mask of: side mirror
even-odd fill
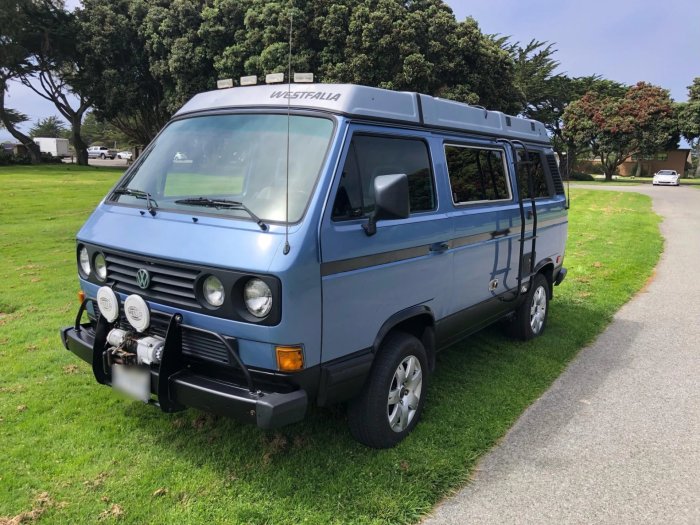
[[[367,224],[363,224],[363,229],[368,236],[373,236],[376,232],[376,224],[379,220],[408,218],[410,211],[410,207],[408,181],[406,174],[378,175],[374,180],[375,211],[370,215]]]

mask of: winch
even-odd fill
[[[107,334],[108,351],[109,359],[112,364],[135,365],[148,365],[160,363],[162,356],[164,345],[164,339],[156,336],[149,336],[138,338],[134,333],[118,328],[114,328]]]

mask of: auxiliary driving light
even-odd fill
[[[116,321],[119,315],[119,308],[118,299],[114,291],[109,286],[103,286],[98,289],[96,296],[97,304],[101,315],[110,323],[112,323]]]
[[[147,305],[145,301],[140,295],[132,294],[125,299],[124,306],[124,311],[127,319],[131,326],[138,332],[143,332],[150,326],[150,313]]]

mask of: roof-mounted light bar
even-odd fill
[[[229,78],[230,79],[221,79],[217,80],[217,89],[221,89],[232,88],[233,86],[233,79]]]
[[[241,76],[239,82],[240,82],[240,86],[245,86],[256,85],[258,81],[258,79],[257,75],[252,75],[248,76]]]
[[[313,73],[294,73],[294,82],[297,83],[313,83],[314,81],[314,77]]]

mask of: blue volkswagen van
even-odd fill
[[[420,417],[437,351],[504,317],[518,338],[530,339],[544,332],[552,291],[567,275],[563,265],[567,228],[565,192],[546,130],[541,123],[421,94],[350,85],[292,84],[238,87],[199,94],[182,107],[103,200],[77,235],[76,258],[83,300],[73,326],[61,330],[63,346],[90,364],[97,380],[171,413],[190,407],[271,428],[301,421],[309,406],[347,402],[350,432],[361,443],[378,448],[394,446],[414,428]]]

